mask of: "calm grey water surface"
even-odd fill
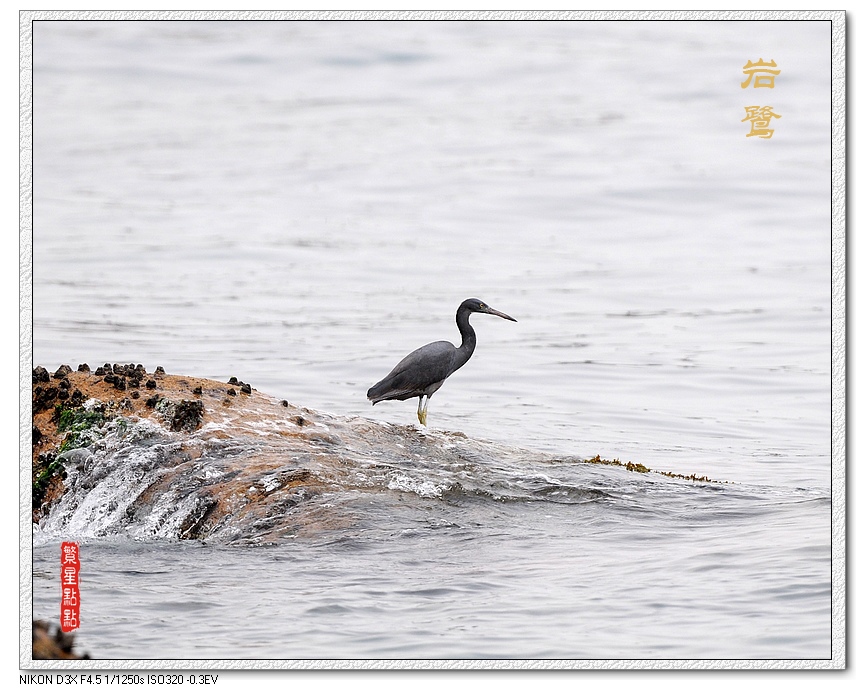
[[[410,350],[434,339],[459,339],[452,317],[460,300],[474,295],[519,319],[517,324],[477,314],[478,350],[429,404],[430,425],[524,450],[525,476],[547,472],[534,453],[617,458],[676,473],[706,475],[732,484],[712,488],[617,475],[616,501],[478,503],[425,498],[405,515],[389,497],[369,510],[375,526],[338,538],[264,549],[82,538],[85,563],[81,641],[95,656],[209,658],[374,657],[827,658],[830,650],[830,27],[828,22],[393,22],[37,22],[34,29],[34,365],[127,362],[224,380],[233,375],[272,395],[325,412],[412,424],[414,402],[368,405],[364,392]],[[56,618],[55,535],[36,535],[33,613]],[[740,89],[746,60],[774,59],[782,71],[773,90]],[[744,107],[760,103],[780,113],[772,140],[748,138]]]

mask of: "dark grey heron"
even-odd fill
[[[384,400],[405,400],[415,397],[419,398],[417,415],[421,424],[426,425],[428,399],[441,387],[446,379],[466,363],[472,355],[476,345],[476,333],[468,321],[472,312],[491,314],[515,322],[515,319],[488,306],[479,299],[466,299],[459,307],[456,313],[456,323],[462,338],[461,346],[457,347],[446,341],[439,341],[428,344],[414,351],[401,360],[385,378],[369,389],[367,396],[373,405]]]

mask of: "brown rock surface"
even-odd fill
[[[34,621],[32,626],[33,638],[32,658],[39,660],[89,659],[88,654],[80,655],[73,652],[74,642],[74,636],[63,632],[57,627],[52,635],[50,624],[40,621]]]
[[[332,429],[346,423],[261,393],[233,377],[228,384],[201,378],[165,374],[160,367],[151,375],[139,365],[106,365],[93,370],[82,365],[77,372],[65,367],[52,376],[38,367],[33,376],[33,522],[41,522],[54,508],[67,490],[66,474],[70,460],[64,450],[92,447],[98,455],[83,451],[88,467],[94,462],[112,464],[98,440],[75,438],[77,427],[68,420],[84,419],[106,429],[110,421],[122,418],[130,427],[148,419],[158,425],[165,457],[147,467],[137,479],[139,492],[120,519],[147,524],[160,521],[153,514],[160,501],[186,502],[191,506],[177,529],[178,538],[204,538],[228,524],[240,535],[269,533],[274,539],[308,529],[318,531],[338,528],[348,524],[336,511],[316,505],[315,497],[343,471],[339,457],[341,439]],[[87,486],[99,485],[87,479]],[[78,477],[84,470],[76,466]]]

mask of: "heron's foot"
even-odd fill
[[[427,425],[427,413],[426,409],[423,409],[418,411],[418,418],[421,424],[425,426]]]

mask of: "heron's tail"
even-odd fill
[[[367,393],[367,397],[373,404],[388,400],[404,400],[418,395],[417,391],[414,391],[395,384],[394,378],[389,376],[376,384],[369,389]]]

